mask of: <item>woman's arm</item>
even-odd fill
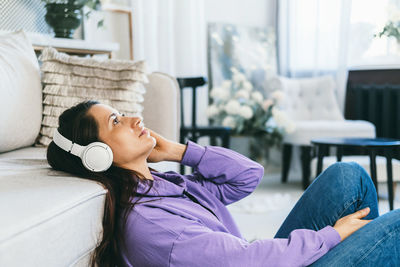
[[[187,226],[174,242],[170,256],[170,266],[239,266],[250,266],[254,267],[269,266],[306,266],[317,260],[340,242],[340,236],[330,225],[318,231],[302,229],[292,231],[287,239],[271,239],[257,240],[251,243],[232,235],[222,232],[215,232],[198,223],[193,223],[189,226]]]
[[[221,201],[225,206],[243,198],[253,192],[263,177],[264,169],[262,165],[232,150],[226,148],[215,146],[201,146],[191,141],[185,145],[168,140],[154,132],[150,131],[151,136],[155,138],[157,143],[150,155],[148,159],[151,163],[164,160],[180,162],[181,164],[193,167],[195,170],[193,174],[182,176],[205,187]]]
[[[200,184],[206,188],[220,200],[224,205],[228,205],[245,197],[253,192],[263,177],[264,169],[262,165],[232,150],[226,148],[215,146],[201,146],[188,140],[186,152],[183,157],[181,163],[194,168],[194,173],[183,177]]]

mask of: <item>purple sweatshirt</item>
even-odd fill
[[[340,237],[337,231],[332,227],[328,226],[318,231],[303,229],[294,230],[287,239],[266,239],[249,242],[241,236],[240,232],[226,206],[248,196],[256,188],[263,176],[264,170],[261,165],[234,151],[222,147],[212,146],[201,146],[189,140],[181,164],[194,167],[194,173],[189,175],[182,175],[171,171],[163,173],[153,172],[154,182],[153,188],[139,202],[150,200],[157,200],[147,203],[137,204],[128,217],[127,226],[125,234],[127,249],[120,251],[126,266],[180,266],[184,267],[205,266],[303,266],[313,263],[341,241]],[[137,192],[143,194],[148,189],[143,183],[139,183]],[[195,202],[184,193],[185,191],[194,196],[201,205]]]

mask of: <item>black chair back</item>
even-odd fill
[[[196,91],[197,87],[203,86],[207,83],[206,79],[203,77],[191,77],[187,78],[177,78],[178,83],[181,91],[180,106],[181,104],[181,125],[184,126],[184,114],[183,110],[184,110],[183,90],[187,88],[193,89],[192,90],[192,112],[191,127],[195,129],[197,128],[196,125],[197,114],[196,113],[197,105],[196,107],[197,100],[197,96],[196,98],[197,93]]]

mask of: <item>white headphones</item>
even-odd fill
[[[95,172],[99,172],[106,171],[111,165],[113,161],[113,154],[111,148],[107,144],[100,142],[93,142],[86,146],[82,146],[78,144],[74,143],[60,134],[56,128],[53,135],[53,140],[55,144],[64,150],[72,154],[81,158],[83,165],[89,170]]]

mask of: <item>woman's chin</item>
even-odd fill
[[[153,141],[153,149],[155,147],[157,143],[155,138],[151,136],[151,138]]]

